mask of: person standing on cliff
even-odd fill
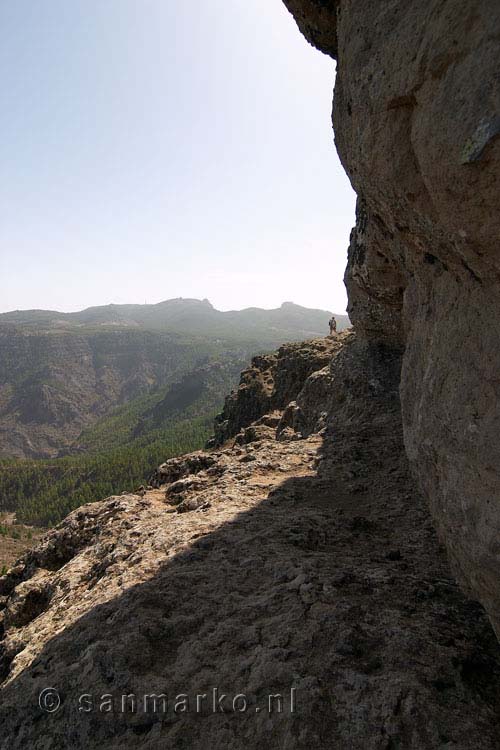
[[[329,321],[329,327],[330,333],[328,334],[332,337],[336,335],[337,331],[337,325],[336,320],[334,316],[333,315]]]

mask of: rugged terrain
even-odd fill
[[[0,569],[3,575],[21,555],[25,551],[30,548],[39,541],[43,534],[42,530],[31,526],[27,526],[16,521],[15,514],[12,513],[0,512]]]
[[[50,458],[72,451],[86,449],[86,439],[80,439],[82,433],[121,406],[150,394],[154,395],[154,404],[146,404],[136,429],[140,432],[150,420],[151,407],[162,401],[166,407],[174,400],[173,391],[179,403],[204,396],[206,414],[219,406],[225,394],[237,381],[238,374],[253,353],[274,347],[286,340],[298,340],[327,332],[330,312],[308,309],[287,302],[275,310],[252,309],[233,312],[219,312],[206,301],[176,299],[153,305],[114,305],[68,314],[45,311],[22,311],[0,315],[0,458]],[[348,318],[339,315],[340,328],[345,327]],[[159,405],[155,417],[162,413]]]
[[[489,619],[500,633],[499,478],[498,214],[500,5],[489,0],[387,0],[285,0],[307,39],[338,61],[333,117],[337,148],[359,198],[346,275],[354,332],[256,359],[223,409],[211,449],[166,462],[155,472],[148,490],[107,499],[74,512],[0,579],[4,627],[1,645],[1,747],[66,748],[314,748],[337,747],[348,750],[471,750],[500,748],[500,649]],[[292,694],[297,700],[270,714],[266,709],[269,694]],[[224,713],[212,711],[213,689],[227,695]],[[37,707],[39,692],[50,686],[59,690],[43,708]],[[247,711],[231,711],[233,696],[245,693]],[[164,692],[171,702],[154,707],[143,699]],[[195,693],[208,695],[197,715]],[[175,695],[187,696],[176,715]],[[312,358],[319,369],[303,367]]]
[[[432,514],[462,586],[483,602],[500,636],[500,453],[500,348],[499,344],[500,292],[499,237],[500,96],[497,84],[500,76],[500,3],[490,0],[387,0],[284,0],[308,40],[338,61],[332,118],[338,152],[358,196],[357,221],[351,237],[346,275],[350,316],[357,331],[369,341],[404,347],[401,391],[404,437],[411,467],[432,509]]]
[[[173,459],[158,467],[148,491],[115,497],[76,510],[38,546],[27,553],[0,582],[4,629],[0,659],[2,748],[159,748],[338,747],[356,750],[498,748],[500,732],[500,648],[480,606],[466,599],[450,574],[446,554],[439,544],[424,502],[416,490],[403,447],[398,393],[400,357],[383,346],[373,347],[349,332],[336,338],[282,348],[274,361],[255,359],[251,370],[268,388],[273,409],[248,425],[246,405],[223,446]],[[57,689],[62,705],[52,713],[38,708],[39,692],[48,687]],[[233,415],[247,402],[248,371],[230,402]],[[318,353],[317,370],[301,378],[304,355]],[[268,695],[283,695],[283,711],[268,712]],[[233,712],[233,698],[244,693],[247,710]],[[213,689],[225,712],[213,710]],[[197,714],[196,694],[207,696]],[[167,699],[145,699],[153,693]]]

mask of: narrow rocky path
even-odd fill
[[[5,600],[0,714],[1,748],[166,748],[225,750],[229,748],[335,748],[359,750],[500,748],[500,652],[482,609],[465,598],[456,585],[425,508],[408,472],[395,402],[374,387],[375,380],[364,371],[358,385],[346,381],[353,403],[343,397],[320,434],[277,440],[274,428],[243,434],[252,441],[169,461],[163,473],[172,480],[142,496],[124,494],[76,511],[0,583]],[[46,687],[56,688],[62,704],[53,714],[38,708],[38,694]],[[346,357],[323,374],[337,379],[352,371],[347,343]],[[144,696],[165,694],[168,705],[144,705]],[[367,387],[372,395],[362,411],[359,400]],[[299,400],[306,409],[307,387]],[[176,696],[184,696],[176,711]]]

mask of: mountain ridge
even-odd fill
[[[67,313],[49,310],[18,310],[0,313],[0,331],[7,326],[28,330],[73,330],[88,327],[116,327],[171,331],[185,333],[221,336],[251,336],[257,330],[260,339],[264,332],[258,329],[263,325],[268,325],[270,333],[265,336],[275,345],[283,342],[290,333],[298,340],[320,334],[322,325],[327,333],[326,323],[332,312],[315,308],[308,308],[289,301],[283,302],[280,307],[267,309],[255,307],[224,311],[217,310],[206,298],[202,300],[178,297],[151,304],[113,304],[89,307],[80,311]],[[346,315],[336,314],[340,330],[350,324]],[[300,322],[300,336],[296,323]],[[275,336],[281,336],[283,341],[279,341]]]
[[[253,354],[272,349],[286,342],[326,335],[330,311],[312,310],[287,302],[272,311],[255,308],[225,312],[217,311],[208,300],[175,298],[153,305],[113,305],[87,309],[78,313],[62,313],[32,310],[0,314],[0,458],[53,458],[77,447],[79,436],[118,408],[137,398],[182,381],[185,394],[190,390],[189,377],[193,380],[192,387],[210,392],[211,409],[221,407],[224,396],[237,382],[238,375]],[[199,368],[210,363],[219,363],[226,372],[212,378],[212,383],[202,387]],[[345,316],[338,321],[340,329],[348,323]],[[213,383],[218,383],[220,400],[216,396]]]

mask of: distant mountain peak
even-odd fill
[[[202,299],[177,297],[152,304],[113,304],[88,308],[80,312],[64,313],[49,311],[23,311],[0,314],[0,333],[5,333],[8,326],[32,332],[67,332],[74,330],[80,334],[119,328],[121,334],[125,330],[160,331],[214,339],[252,340],[262,345],[267,342],[275,346],[290,340],[304,340],[327,334],[331,312],[323,310],[306,308],[291,301],[284,301],[278,308],[264,309],[256,307],[239,310],[221,311],[214,307],[207,297]],[[347,316],[337,316],[340,330],[349,323]]]

